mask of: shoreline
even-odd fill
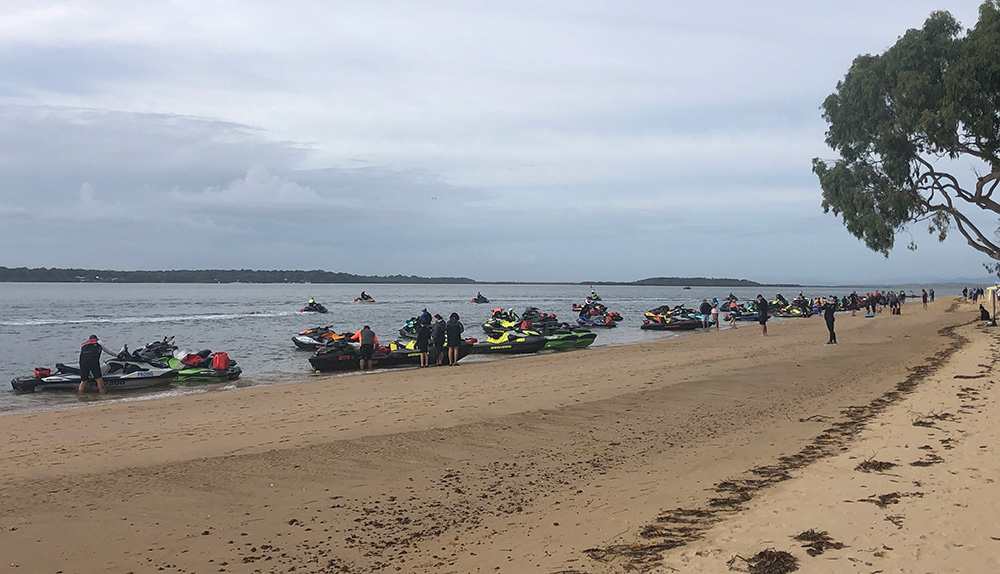
[[[891,318],[838,317],[839,346],[824,346],[825,327],[818,321],[778,322],[764,339],[754,327],[723,331],[712,337],[683,337],[549,357],[469,364],[457,369],[379,373],[220,393],[0,418],[0,429],[8,432],[0,490],[8,504],[0,515],[0,540],[23,566],[60,568],[71,558],[116,573],[152,563],[169,571],[195,572],[226,561],[226,571],[251,572],[267,561],[267,571],[316,571],[319,563],[366,572],[398,567],[410,572],[566,570],[600,571],[605,565],[586,556],[584,550],[631,539],[663,509],[697,505],[710,498],[705,489],[735,474],[801,450],[825,427],[820,421],[796,421],[819,414],[835,418],[844,405],[867,404],[906,378],[909,367],[949,346],[935,334],[943,327],[970,319],[971,310],[945,314],[943,299],[929,310]],[[114,559],[87,556],[88,536],[65,525],[102,524],[101,540],[127,544],[130,553]],[[37,556],[30,541],[53,529],[67,530],[59,556]]]

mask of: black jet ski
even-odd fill
[[[521,331],[531,334],[539,334],[546,338],[548,342],[545,349],[560,350],[567,350],[583,348],[593,343],[597,335],[588,329],[578,326],[574,326],[559,321],[554,314],[542,312],[534,307],[529,307],[523,312],[519,326]]]
[[[477,354],[521,354],[534,353],[546,347],[548,340],[539,334],[528,333],[517,331],[508,331],[498,335],[489,336],[486,341],[476,342],[473,346],[472,353]]]
[[[511,309],[504,311],[497,307],[493,312],[490,318],[483,325],[484,332],[488,335],[499,335],[509,330],[515,329],[520,325],[521,321],[520,317]]]
[[[105,361],[100,365],[106,391],[124,391],[140,389],[169,384],[177,375],[177,371],[162,363],[130,354],[126,345],[116,358]],[[79,365],[57,363],[55,373],[48,368],[36,368],[33,375],[14,378],[11,382],[13,389],[20,392],[34,392],[38,390],[54,390],[77,391],[81,380]],[[97,390],[96,381],[91,381],[85,386],[85,390]]]
[[[314,370],[319,372],[358,370],[360,366],[360,355],[358,346],[343,340],[339,340],[330,343],[317,351],[309,360]],[[393,342],[389,345],[376,348],[372,359],[374,368],[402,366],[418,366],[420,362],[420,354],[415,345],[415,340],[404,342]],[[464,341],[459,348],[459,360],[472,352],[473,342]]]
[[[482,294],[477,294],[477,296],[471,300],[472,303],[481,304],[486,304],[490,302],[489,299],[484,296],[480,295]]]
[[[328,325],[304,330],[291,338],[298,349],[314,351],[326,345],[331,341],[345,338],[350,334],[334,332],[332,325]]]
[[[173,341],[173,337],[166,337],[161,341],[153,342],[138,350],[134,354],[140,357],[154,360],[177,370],[177,382],[222,382],[238,379],[242,373],[242,369],[235,360],[230,359],[227,352],[213,352],[207,349],[195,352],[178,349]]]
[[[643,322],[640,329],[647,330],[694,330],[704,325],[701,321],[694,318],[682,315],[654,315],[650,316],[647,312],[647,317]]]
[[[310,301],[306,306],[300,309],[300,312],[308,312],[327,313],[328,311],[326,307],[321,304],[314,301]]]
[[[577,319],[577,323],[583,327],[592,328],[612,328],[617,326],[617,322],[615,321],[613,316],[605,314],[581,314]]]

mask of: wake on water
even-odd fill
[[[260,311],[262,312],[185,315],[151,316],[145,317],[114,317],[63,319],[35,319],[8,321],[0,321],[0,326],[38,326],[72,324],[149,324],[186,321],[209,321],[230,320],[246,318],[267,318],[288,316],[300,314],[295,311],[274,312],[270,311]]]

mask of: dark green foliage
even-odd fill
[[[81,282],[168,283],[352,283],[378,284],[401,283],[445,284],[464,284],[475,283],[472,279],[461,277],[436,277],[432,278],[399,275],[381,276],[367,276],[319,270],[303,271],[263,270],[178,270],[156,271],[122,271],[82,269],[16,268],[0,267],[0,282]]]
[[[813,160],[813,168],[823,189],[823,210],[842,217],[846,228],[873,250],[887,255],[894,245],[896,234],[914,222],[928,222],[930,231],[943,241],[953,224],[974,248],[999,261],[1000,248],[993,230],[980,230],[967,215],[978,209],[1000,215],[1000,206],[992,196],[1000,180],[1000,0],[987,0],[980,8],[978,24],[966,34],[948,12],[933,12],[921,29],[909,30],[882,55],[859,55],[835,91],[823,102],[822,109],[829,126],[825,142],[841,155],[836,161]],[[983,168],[968,185],[947,171],[956,159],[978,160]],[[958,173],[965,177],[965,163]]]

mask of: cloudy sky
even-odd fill
[[[41,1],[4,3],[0,21],[0,266],[132,269],[217,268],[296,269],[534,281],[630,280],[653,276],[709,276],[812,283],[908,282],[984,276],[983,258],[956,236],[939,245],[921,226],[912,231],[918,250],[904,249],[911,236],[903,234],[889,260],[867,250],[832,214],[824,215],[811,157],[831,158],[819,107],[858,54],[884,52],[907,28],[920,27],[931,11],[946,8],[967,27],[975,24],[979,1],[714,2],[462,1],[266,1]]]

